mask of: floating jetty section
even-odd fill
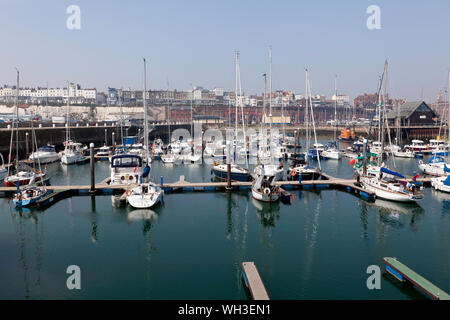
[[[375,193],[364,189],[355,180],[335,178],[326,174],[322,173],[321,179],[317,180],[287,181],[278,181],[274,183],[282,188],[283,195],[287,198],[291,194],[286,190],[303,189],[307,190],[314,189],[326,189],[331,187],[355,194],[368,201],[375,201]],[[109,185],[110,178],[106,178],[101,182],[93,185],[51,186],[46,186],[46,190],[54,191],[44,198],[45,200],[38,203],[45,203],[47,205],[57,200],[70,196],[82,195],[117,194],[122,193],[135,185]],[[238,191],[251,191],[252,182],[231,181],[231,190],[227,190],[228,182],[187,182],[183,174],[178,181],[169,183],[164,183],[162,176],[160,185],[165,193],[188,192],[215,192]],[[17,192],[17,187],[0,187],[0,195],[6,196],[11,195]]]
[[[280,187],[282,191],[282,201],[289,204],[292,200],[290,190],[295,190],[304,189],[304,190],[333,188],[354,194],[367,201],[375,201],[375,193],[365,189],[354,179],[343,179],[333,177],[322,172],[320,178],[316,180],[288,181],[278,181],[273,183]],[[57,200],[71,196],[88,195],[102,195],[123,194],[123,192],[136,186],[132,184],[114,185],[110,185],[110,178],[105,179],[99,183],[93,183],[93,168],[91,168],[91,185],[46,186],[45,189],[54,191],[38,203],[37,206],[46,206],[53,203]],[[164,183],[162,176],[160,186],[166,193],[189,192],[216,192],[239,191],[251,191],[252,182],[248,181],[244,182],[239,181],[213,182],[189,182],[185,180],[185,176],[181,175],[178,181],[168,183]],[[11,196],[17,192],[17,187],[0,187],[0,196]],[[430,182],[430,178],[422,178],[415,181],[425,184]],[[230,183],[230,188],[227,187]]]
[[[250,292],[253,300],[270,300],[264,285],[254,262],[242,262],[242,268],[243,272],[242,275],[244,282],[246,286]]]
[[[405,265],[397,260],[398,259],[390,257],[386,257],[382,259],[386,266],[386,271],[399,281],[404,282],[408,281],[409,282],[432,298],[436,300],[450,300],[450,295]]]

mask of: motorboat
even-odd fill
[[[448,176],[443,176],[439,177],[431,178],[431,185],[434,189],[448,193],[450,193],[450,175],[446,175]]]
[[[329,159],[338,160],[342,157],[342,152],[337,148],[336,143],[329,143],[322,152],[322,156],[325,158]]]
[[[404,149],[406,150],[401,151],[403,150],[395,151],[393,152],[393,156],[399,158],[414,158],[415,156],[414,152],[413,151],[409,149]]]
[[[412,140],[410,145],[406,145],[405,148],[413,151],[425,153],[429,153],[431,151],[427,145],[426,146],[422,140],[415,139],[413,140]]]
[[[121,185],[136,184],[140,183],[143,170],[142,165],[142,159],[139,155],[125,154],[111,156],[111,180],[110,184],[115,185]]]
[[[60,160],[60,155],[56,152],[55,147],[54,145],[46,145],[38,148],[38,150],[34,152],[29,156],[29,160],[34,162],[36,163],[45,164],[55,162]]]
[[[61,159],[61,163],[67,165],[78,163],[84,160],[84,158],[82,145],[83,144],[74,142],[71,140],[64,142],[65,150],[60,153]]]
[[[112,151],[111,147],[105,145],[101,147],[100,147],[97,153],[96,152],[96,156],[108,158],[106,157],[109,157],[112,152]]]
[[[444,158],[441,156],[433,156],[429,159],[428,163],[425,163],[421,160],[419,160],[419,168],[424,174],[436,176],[441,176],[448,175],[450,172],[450,168],[448,168]]]

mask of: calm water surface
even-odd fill
[[[16,211],[8,199],[0,198],[0,299],[119,299],[247,299],[240,277],[242,261],[255,261],[271,299],[425,299],[422,293],[382,275],[381,290],[367,290],[367,266],[375,264],[381,266],[381,257],[394,256],[448,292],[450,288],[450,196],[425,188],[425,199],[417,205],[404,205],[379,200],[369,203],[345,192],[335,190],[295,191],[296,200],[292,205],[278,204],[270,206],[255,202],[249,193],[199,193],[165,194],[163,205],[153,210],[134,210],[128,207],[114,207],[110,196],[81,196],[63,200],[44,211]],[[158,183],[161,175],[168,181],[176,180],[183,173],[188,181],[210,181],[210,165],[165,166],[154,160],[151,174]],[[64,167],[58,163],[47,166],[52,185],[89,184],[89,164]],[[348,160],[322,162],[324,172],[337,177],[352,177],[352,167],[347,167]],[[66,267],[77,264],[81,269],[81,290],[68,290],[66,286]],[[417,171],[417,159],[396,160],[399,172],[411,176]],[[109,176],[109,162],[96,162],[96,182]]]

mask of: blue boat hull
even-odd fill
[[[251,179],[250,175],[247,173],[243,174],[239,173],[235,173],[231,172],[231,180],[234,181],[242,181],[247,182],[245,181],[250,181]],[[211,171],[214,176],[218,179],[223,180],[227,180],[227,172],[216,170],[212,169]]]

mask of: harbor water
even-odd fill
[[[424,199],[416,204],[409,205],[379,200],[368,202],[352,194],[332,189],[292,191],[297,199],[290,205],[279,203],[268,205],[253,200],[250,192],[190,192],[165,194],[163,204],[152,210],[135,210],[129,207],[113,206],[112,196],[78,196],[62,200],[45,210],[14,209],[11,199],[0,198],[0,299],[248,299],[241,278],[241,262],[254,260],[271,299],[427,299],[424,295],[410,286],[399,283],[384,273],[383,256],[395,257],[444,290],[450,291],[450,195],[425,188]],[[210,165],[165,165],[159,161],[153,161],[151,175],[156,182],[163,176],[165,182],[174,182],[183,174],[187,181],[211,181]],[[46,167],[52,185],[89,184],[89,164],[66,166],[54,162]],[[345,158],[338,161],[330,160],[321,162],[323,172],[335,177],[352,178],[353,169]],[[81,271],[81,290],[69,290],[65,284],[69,275],[66,271],[69,265],[78,265]],[[377,264],[382,270],[381,289],[369,290],[366,283],[369,275],[366,268]],[[397,171],[412,177],[417,171],[417,159],[396,159]],[[109,176],[109,161],[98,161],[95,165],[97,183]]]

